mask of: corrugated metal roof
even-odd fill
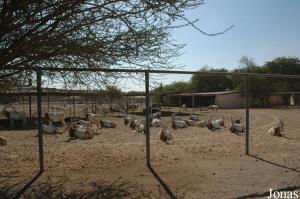
[[[186,93],[174,94],[169,95],[171,96],[211,96],[222,95],[234,93],[239,93],[239,91],[222,91],[218,92],[206,92],[190,93]]]

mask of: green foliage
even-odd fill
[[[160,88],[160,91],[165,92],[165,93],[170,92],[174,93],[185,92],[191,91],[191,84],[188,82],[184,82],[181,81],[177,82],[173,82],[172,84],[164,86],[163,88]]]
[[[299,58],[281,57],[279,57],[269,62],[265,62],[267,63],[262,67],[264,68],[269,72],[267,73],[278,74],[286,74],[291,75],[300,74],[300,62]]]
[[[300,75],[300,62],[299,58],[281,57],[280,57],[266,63],[262,68],[269,73],[274,74],[298,75]],[[273,85],[276,89],[276,91],[300,91],[300,83],[299,79],[276,79],[278,80],[274,80]]]
[[[116,99],[121,98],[122,94],[121,90],[115,86],[107,86],[106,91],[110,98],[111,99]]]
[[[235,90],[244,93],[245,87],[245,76],[233,75],[229,76],[227,75],[205,74],[194,74],[189,82],[175,82],[169,85],[161,86],[154,91],[162,93],[175,92],[211,92],[229,90]],[[240,66],[232,71],[223,68],[219,69],[204,67],[198,72],[224,73],[228,72],[239,73],[273,74],[294,75],[300,75],[300,62],[299,58],[280,57],[266,63],[265,65],[261,66],[256,65],[253,59],[245,56],[240,59]],[[273,92],[296,91],[300,91],[300,79],[288,79],[252,76],[249,77],[250,93],[253,98],[259,99],[261,104],[264,104],[264,100]]]
[[[242,68],[233,70],[233,72],[249,73],[268,74],[298,75],[300,75],[300,60],[297,58],[280,57],[273,60],[269,62],[262,66],[257,66],[251,58],[243,57],[240,61]],[[264,104],[264,99],[269,96],[273,92],[296,91],[300,91],[300,83],[299,79],[287,79],[277,78],[255,77],[250,77],[249,79],[250,89],[249,87],[250,93],[254,98],[260,99],[261,103]],[[239,91],[244,92],[245,85],[245,81],[243,77],[236,76],[232,78],[234,88]]]
[[[197,74],[192,76],[191,81],[191,87],[192,87],[194,91],[201,92],[207,92],[222,91],[232,89],[232,81],[230,77],[231,76],[217,75],[205,75]],[[205,67],[204,67],[198,72],[221,72],[219,73],[225,72],[229,72],[228,70],[223,68],[221,69],[216,69]]]
[[[208,36],[215,36],[206,33],[196,27],[194,19],[189,20],[184,11],[196,8],[203,3],[202,0],[192,0],[162,1],[102,1],[86,0],[78,1],[74,0],[64,1],[0,1],[0,66],[11,69],[17,67],[53,67],[62,68],[66,67],[75,68],[113,68],[168,69],[174,67],[173,59],[180,55],[180,49],[184,46],[173,42],[171,35],[171,30],[182,26],[175,26],[174,21],[180,21],[183,26],[189,26]],[[102,82],[102,78],[107,79],[115,77],[96,73],[59,72],[52,75],[54,79],[70,85],[87,84],[91,87],[91,83],[96,84]],[[11,70],[4,71],[0,70],[0,80],[7,76],[15,76],[23,72]],[[51,76],[50,72],[45,72],[43,76]],[[47,80],[52,82],[52,77]]]

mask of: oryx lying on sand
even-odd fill
[[[242,125],[242,120],[241,118],[236,120],[233,120],[231,117],[231,124],[229,128],[230,132],[233,133],[237,134],[241,134],[245,132],[245,128],[243,124]]]
[[[66,122],[64,121],[65,117],[64,113],[62,112],[46,112],[45,114],[45,118],[50,126],[51,124],[52,126],[53,122],[60,122],[65,126],[66,126]]]
[[[7,145],[7,141],[4,137],[0,136],[0,146],[3,146]]]
[[[199,121],[199,116],[194,114],[190,114],[189,118],[190,120]]]
[[[94,135],[94,131],[96,131],[90,127],[86,127],[79,125],[73,125],[75,126],[70,126],[69,129],[69,136],[72,138],[76,138],[84,140],[87,139],[92,139]]]
[[[134,117],[132,120],[132,122],[131,120],[129,127],[130,125],[130,128],[134,130],[135,128],[136,132],[142,133],[145,133],[145,125],[143,120],[141,124],[138,120],[137,121]]]
[[[271,134],[275,136],[283,137],[285,135],[284,133],[284,129],[285,125],[282,119],[278,118],[278,121],[267,131]]]
[[[174,142],[173,138],[171,134],[171,129],[168,128],[167,125],[163,125],[160,130],[159,132],[159,136],[160,140],[166,143],[167,144],[174,144]]]
[[[172,119],[172,128],[176,130],[178,128],[184,128],[188,127],[187,123],[186,122],[182,120],[178,120]]]
[[[150,123],[151,121],[150,126],[155,127],[162,127],[163,126],[163,122],[159,119],[155,118],[150,118]]]
[[[116,128],[117,126],[118,125],[114,122],[107,120],[100,120],[101,126],[105,128]]]
[[[88,121],[92,124],[96,124],[97,128],[97,129],[101,128],[101,124],[100,119],[101,121],[101,115],[97,113],[98,114],[91,113],[87,113],[86,116],[87,121]]]
[[[222,119],[213,120],[211,119],[212,117],[211,115],[207,121],[207,127],[208,129],[213,131],[218,130],[220,130],[222,127],[223,126],[225,125],[224,121],[224,117],[222,117]]]

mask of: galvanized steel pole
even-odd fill
[[[30,93],[28,97],[29,97],[29,116],[31,119],[32,115],[32,96]]]
[[[150,116],[149,118],[150,109],[149,105],[150,103],[149,86],[149,72],[145,72],[145,81],[146,99],[146,112],[145,110],[146,118],[146,162],[147,166],[151,166],[150,153]]]
[[[39,158],[40,168],[40,172],[44,172],[44,159],[43,144],[42,119],[42,92],[41,83],[41,79],[42,73],[41,75],[41,70],[37,70],[36,72],[37,78],[37,104],[38,122],[38,134],[39,152]]]
[[[249,91],[249,77],[247,74],[245,77],[245,96],[246,118],[246,155],[249,155],[249,140],[250,142],[249,137],[250,137],[249,132],[250,134],[249,127],[249,105],[250,107],[249,102],[250,98]]]
[[[73,109],[73,118],[75,118],[76,114],[75,102],[75,98],[73,95],[72,99]]]
[[[49,111],[50,108],[50,97],[48,93],[47,98],[47,106],[49,112],[50,110]]]

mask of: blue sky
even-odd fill
[[[260,65],[277,57],[284,56],[300,57],[300,0],[217,0],[206,0],[204,5],[200,5],[197,9],[190,11],[186,13],[189,19],[200,19],[196,26],[205,31],[211,33],[220,32],[234,24],[234,28],[222,35],[214,37],[207,37],[191,27],[187,27],[175,30],[173,34],[174,39],[179,43],[186,43],[187,45],[183,50],[184,54],[176,60],[177,64],[185,65],[187,70],[196,70],[205,65],[217,68],[222,68],[233,69],[239,65],[239,59],[243,56],[248,56],[254,58],[255,62]]]

